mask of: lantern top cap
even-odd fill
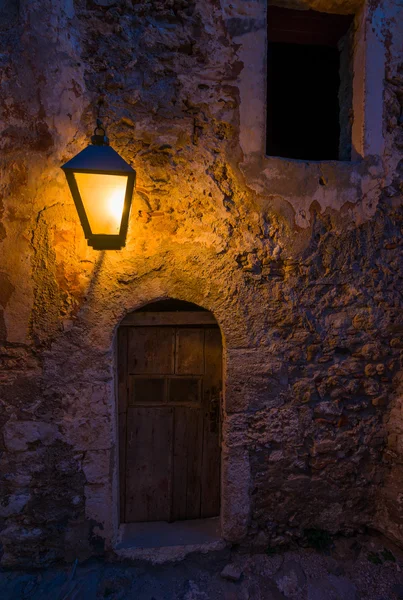
[[[61,167],[64,170],[68,170],[86,172],[118,174],[128,174],[136,172],[114,149],[107,145],[89,145]]]

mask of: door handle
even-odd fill
[[[216,433],[218,430],[220,411],[220,402],[219,397],[213,396],[210,401],[209,413],[210,431],[212,433]]]

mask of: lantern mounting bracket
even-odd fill
[[[101,146],[105,145],[109,146],[109,139],[106,135],[106,130],[100,118],[97,118],[96,125],[93,136],[91,137],[91,141],[93,145]],[[97,133],[101,130],[102,134]]]

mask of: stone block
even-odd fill
[[[4,427],[4,440],[7,450],[12,451],[24,451],[29,449],[29,444],[39,442],[45,445],[51,445],[59,436],[58,426],[54,424],[37,421],[13,421],[9,420]]]
[[[100,526],[98,533],[104,532],[104,536],[109,533],[104,528],[104,524],[112,522],[110,516],[113,512],[111,484],[100,485],[100,484],[85,485],[85,513],[87,518],[92,520],[99,524]]]
[[[250,485],[251,487],[249,457],[248,452],[242,448],[238,448],[229,450],[223,449],[222,461],[223,479],[226,483],[222,491],[222,497],[221,501],[222,507],[221,513],[222,525],[222,535],[227,541],[237,542],[243,539],[247,532],[250,519]]]
[[[257,348],[252,350],[246,349],[228,350],[225,357],[226,373],[225,398],[225,410],[229,413],[246,411],[251,409],[272,408],[281,406],[284,402],[282,395],[287,389],[288,383],[287,369],[284,363],[269,352],[267,348]]]
[[[73,446],[75,450],[81,451],[92,450],[101,450],[109,448],[113,445],[113,433],[111,420],[103,416],[101,417],[92,417],[75,419],[68,422],[63,422],[61,428],[65,441]]]
[[[31,494],[27,492],[17,492],[7,497],[0,505],[0,517],[7,517],[11,515],[20,513],[26,505],[31,498]]]
[[[110,476],[111,470],[111,453],[109,449],[104,450],[87,451],[83,461],[83,470],[88,484],[106,482]]]
[[[91,538],[91,522],[87,520],[83,521],[69,521],[65,534],[64,541],[66,556],[66,560],[73,562],[77,557],[80,562],[89,558],[93,552],[90,542]]]
[[[307,579],[304,571],[301,565],[296,560],[287,560],[275,576],[275,580],[280,591],[287,597],[293,597],[297,594],[301,594]]]
[[[221,572],[221,577],[230,581],[238,581],[241,579],[242,575],[242,570],[239,566],[232,563],[228,564],[227,564]]]
[[[22,526],[15,524],[11,524],[3,530],[0,534],[0,539],[4,545],[32,542],[32,541],[36,542],[40,540],[44,540],[47,532],[43,529],[38,527],[30,528]]]
[[[344,577],[329,574],[326,578],[308,584],[308,600],[357,600],[358,596],[354,585],[351,581]]]

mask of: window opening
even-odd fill
[[[268,6],[267,130],[266,151],[268,155],[305,160],[351,160],[352,90],[352,45],[353,15],[337,15],[308,10],[294,10]]]

